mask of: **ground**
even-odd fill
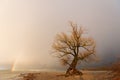
[[[65,77],[63,72],[41,72],[27,73],[18,75],[17,79],[15,80],[111,80],[109,79],[108,79],[106,75],[107,75],[107,72],[105,71],[83,71],[83,75],[81,76],[77,76],[79,75],[73,76]]]

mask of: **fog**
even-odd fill
[[[53,57],[51,54],[52,50],[51,47],[54,40],[56,34],[62,32],[69,32],[71,28],[70,29],[68,21],[72,21],[83,27],[87,29],[90,36],[91,36],[95,39],[97,46],[96,45],[97,52],[96,56],[97,55],[102,62],[108,62],[114,60],[120,53],[120,42],[120,36],[119,38],[120,30],[120,1],[118,0],[74,0],[76,1],[70,0],[39,0],[0,0],[0,69],[6,68],[10,68],[10,69],[14,67],[16,69],[29,69],[27,68],[34,69],[42,68],[48,69],[55,68],[57,69],[61,67],[57,58]]]

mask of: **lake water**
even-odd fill
[[[7,71],[0,71],[0,80],[16,80],[19,74],[24,72],[19,71],[15,71],[13,72],[9,71],[5,70]]]

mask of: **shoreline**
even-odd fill
[[[60,79],[65,80],[82,80],[82,79],[79,78],[83,78],[83,80],[92,80],[96,79],[99,80],[104,80],[104,79],[106,72],[107,71],[82,71],[83,73],[83,75],[81,76],[78,75],[66,77],[64,76],[65,72],[66,71],[15,71],[9,72],[11,71],[7,72],[5,73],[7,74],[3,74],[2,75],[2,71],[0,76],[5,77],[5,75],[6,75],[6,78],[0,78],[0,80],[28,80],[26,79],[31,80],[33,78],[33,80],[62,80]],[[8,74],[12,76],[8,77]],[[30,78],[31,78],[31,79],[27,79]]]

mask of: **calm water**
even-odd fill
[[[9,71],[5,70],[7,71],[0,71],[0,80],[14,80],[21,72],[20,71],[14,72]]]

